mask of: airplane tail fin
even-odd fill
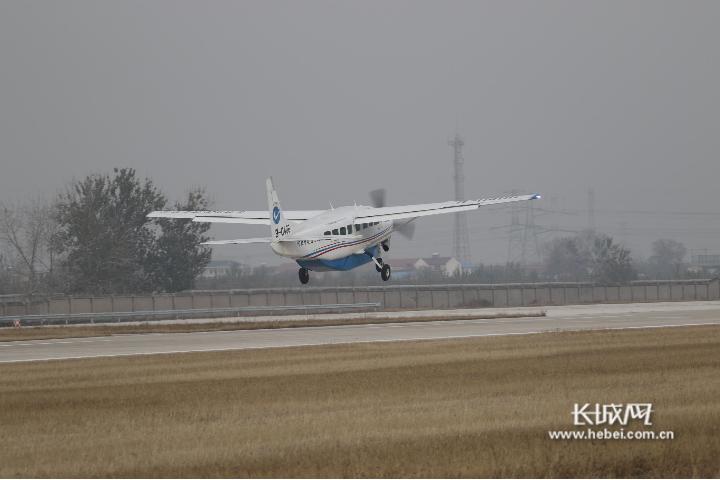
[[[291,236],[292,226],[286,219],[283,213],[277,193],[273,184],[272,176],[266,180],[266,186],[268,202],[271,233],[271,237],[275,240],[282,240],[284,236]]]

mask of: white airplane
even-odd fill
[[[380,256],[381,250],[388,252],[390,236],[395,231],[410,238],[415,230],[413,222],[417,217],[473,210],[483,206],[539,199],[539,194],[499,197],[475,200],[446,202],[388,207],[384,206],[384,189],[371,192],[375,207],[354,205],[324,210],[283,211],[271,177],[266,182],[269,211],[154,211],[147,215],[151,218],[164,218],[187,219],[198,222],[269,225],[272,234],[268,237],[203,242],[204,245],[267,243],[276,254],[295,260],[300,265],[299,278],[302,285],[309,282],[309,271],[349,270],[373,261],[383,280],[387,281],[391,275],[391,268]]]

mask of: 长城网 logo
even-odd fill
[[[275,206],[272,211],[272,215],[273,221],[275,224],[278,224],[280,220],[280,209],[276,206]]]
[[[652,424],[650,417],[653,410],[650,403],[605,404],[597,404],[592,405],[588,403],[582,404],[575,403],[572,413],[574,425],[619,425],[626,426],[632,420],[640,420],[643,424],[648,426]]]
[[[593,403],[575,403],[571,412],[574,427],[585,426],[585,429],[563,430],[549,430],[548,435],[551,440],[673,440],[676,433],[672,430],[656,431],[650,428],[653,424],[651,417],[654,412],[653,403],[611,403],[607,404]]]

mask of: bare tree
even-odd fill
[[[0,242],[4,243],[15,259],[15,266],[25,277],[25,289],[28,294],[38,291],[41,274],[52,274],[54,259],[53,238],[57,224],[53,212],[52,206],[42,200],[36,199],[25,204],[19,205],[0,205]]]
[[[7,254],[6,254],[4,245],[0,245],[0,294],[10,293],[12,284],[11,266]]]

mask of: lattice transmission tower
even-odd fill
[[[464,265],[469,265],[471,261],[468,226],[467,225],[467,218],[465,212],[455,213],[454,225],[453,248],[453,255]],[[464,188],[464,174],[463,170],[464,160],[462,150],[464,142],[460,135],[456,133],[453,139],[449,140],[448,143],[453,149],[454,157],[454,178],[455,200],[460,201],[465,201]]]
[[[568,230],[557,227],[548,227],[536,224],[536,214],[565,214],[558,210],[550,210],[536,207],[533,201],[521,203],[512,203],[507,207],[511,215],[511,220],[510,224],[492,227],[491,230],[503,230],[507,232],[508,238],[508,251],[507,264],[518,264],[523,267],[540,262],[542,255],[540,244],[540,235],[560,232],[577,233],[572,230]],[[518,195],[520,191],[512,190],[509,195]]]

